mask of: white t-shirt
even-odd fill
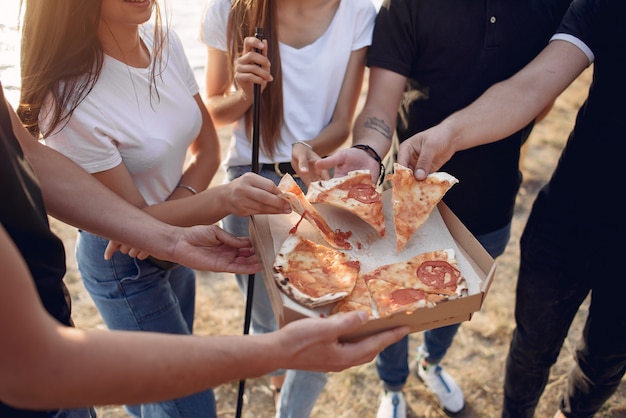
[[[283,87],[284,124],[281,129],[281,137],[272,159],[259,149],[259,163],[286,162],[291,161],[291,144],[297,141],[306,141],[318,135],[330,122],[336,105],[351,52],[370,45],[376,13],[376,8],[371,0],[342,0],[331,23],[323,35],[313,43],[298,49],[279,42],[282,69]],[[202,29],[202,39],[206,45],[219,50],[226,51],[226,28],[231,0],[209,0],[204,15]],[[224,165],[230,166],[251,164],[252,154],[251,141],[246,134],[244,117],[234,125],[227,156]]]
[[[162,202],[172,193],[182,175],[187,149],[199,134],[202,122],[201,113],[193,96],[198,93],[199,88],[179,38],[170,29],[169,38],[163,54],[164,70],[156,76],[156,87],[150,83],[150,68],[133,68],[105,54],[101,75],[93,89],[78,106],[67,124],[58,126],[55,133],[45,138],[46,144],[67,156],[90,173],[105,171],[124,163],[131,174],[136,186],[149,205]],[[153,42],[153,25],[145,25],[141,31],[141,37],[151,52]],[[41,113],[40,121],[45,131],[46,126],[45,109]]]

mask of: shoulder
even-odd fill
[[[229,14],[232,7],[231,0],[208,0],[204,8],[203,13],[203,21],[206,22],[208,18],[209,20],[217,18],[222,19],[227,18]]]
[[[376,7],[372,0],[343,0],[341,3],[340,8],[345,10],[345,12],[350,14],[354,16],[365,17],[374,17],[376,14]]]
[[[228,19],[232,5],[230,0],[209,0],[204,9],[201,22],[201,40],[208,46],[220,49],[226,49],[226,32]]]

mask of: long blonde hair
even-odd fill
[[[101,17],[102,0],[26,0],[26,8],[24,14],[21,45],[21,97],[17,112],[26,128],[36,137],[48,135],[70,119],[75,109],[94,87],[101,73],[104,59],[104,51],[96,33]],[[155,79],[162,70],[162,53],[166,40],[167,27],[163,31],[159,4],[155,1],[154,6],[155,19],[154,40],[152,55],[151,85],[156,89]],[[51,98],[50,123],[47,132],[40,132],[39,120],[40,110],[49,94]]]
[[[256,27],[263,28],[264,35],[268,42],[268,58],[272,64],[271,69],[273,80],[264,90],[261,96],[261,119],[260,130],[262,142],[260,146],[267,155],[272,156],[277,143],[280,138],[280,131],[283,121],[282,71],[281,72],[276,13],[276,0],[232,0],[232,4],[227,25],[227,36],[229,71],[231,82],[234,82],[234,66],[235,58],[239,57],[243,50],[243,44],[245,37],[254,36]],[[252,107],[246,114],[246,129],[250,138],[252,124]]]

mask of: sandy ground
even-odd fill
[[[500,413],[504,364],[511,333],[514,327],[513,312],[515,282],[518,265],[518,247],[519,237],[535,195],[550,175],[574,121],[576,111],[586,96],[591,73],[587,71],[560,97],[546,119],[537,126],[525,148],[525,156],[522,162],[524,180],[519,196],[513,227],[513,234],[505,254],[499,258],[497,272],[482,309],[462,326],[444,362],[447,371],[453,375],[464,391],[467,405],[460,417],[496,417]],[[370,363],[338,373],[333,373],[313,412],[312,417],[374,417],[377,409],[380,387],[374,365]],[[200,335],[242,334],[245,307],[242,296],[231,275],[199,272],[198,279],[196,333]],[[73,296],[74,319],[78,327],[93,328],[104,328],[100,317],[78,276],[73,251],[75,230],[52,219],[53,229],[63,238],[68,254],[68,272],[66,281]],[[584,304],[576,318],[558,361],[555,365],[537,411],[536,417],[552,417],[556,410],[559,395],[563,389],[572,360],[572,355],[587,308]],[[445,417],[435,399],[418,379],[411,375],[404,390],[409,407],[409,417]],[[266,378],[246,380],[246,392],[243,417],[274,417],[274,407]],[[237,403],[238,381],[216,388],[219,417],[234,417]],[[610,399],[597,416],[602,417],[626,417],[626,385],[622,384],[617,393]],[[98,415],[103,418],[126,417],[121,406],[98,407]],[[421,343],[422,333],[411,334],[410,344],[412,349]],[[220,130],[224,152],[227,144],[228,130]],[[220,175],[214,182],[223,181]]]

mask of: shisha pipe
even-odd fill
[[[253,110],[252,143],[252,173],[259,174],[259,136],[261,93],[261,85],[254,83]],[[245,314],[243,335],[249,334],[254,293],[255,274],[249,274],[248,281]],[[245,379],[241,379],[239,383],[236,416],[237,418],[241,417],[245,387]],[[264,39],[263,27],[256,27],[254,36],[260,40]]]

